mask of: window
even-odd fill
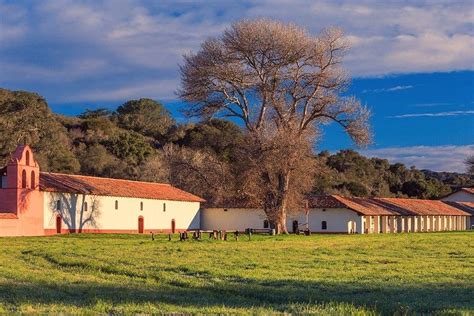
[[[116,200],[115,203],[115,209],[118,210],[118,200]]]
[[[143,211],[143,202],[140,202],[140,210]]]
[[[269,224],[268,220],[264,220],[263,225],[264,228],[269,228]]]
[[[26,177],[26,172],[24,169],[22,172],[22,182],[21,184],[22,188],[27,188]]]
[[[166,212],[166,203],[163,203],[163,212]]]
[[[84,202],[84,204],[83,208],[84,212],[87,212],[88,210],[88,203],[86,202]]]
[[[225,208],[223,211],[226,212],[229,210]]]
[[[322,212],[326,212],[326,211],[325,207],[323,210],[322,208]]]
[[[26,165],[28,165],[29,167],[30,163],[30,156],[29,151],[26,151]]]
[[[35,189],[36,185],[35,180],[35,172],[33,171],[31,171],[31,188],[34,189]]]
[[[61,200],[57,200],[56,205],[56,210],[59,211],[61,210]]]
[[[322,221],[321,225],[322,229],[323,230],[327,230],[327,222],[326,221]]]

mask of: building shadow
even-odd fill
[[[298,312],[294,306],[305,306],[309,308],[314,305],[322,305],[340,303],[370,310],[383,314],[433,313],[457,309],[473,311],[474,307],[474,284],[466,287],[444,284],[421,287],[415,284],[409,285],[389,285],[385,287],[357,282],[322,282],[286,280],[259,280],[234,277],[221,281],[212,281],[212,276],[201,273],[202,282],[191,283],[180,280],[161,280],[153,285],[143,280],[152,277],[139,274],[126,276],[131,277],[130,282],[112,285],[89,282],[62,284],[55,283],[39,284],[27,282],[9,282],[0,284],[0,302],[13,308],[22,304],[35,305],[49,305],[57,304],[66,306],[93,309],[97,302],[103,302],[112,306],[108,313],[121,312],[120,304],[136,304],[140,306],[157,305],[175,305],[178,312],[184,309],[193,310],[228,308],[265,308],[275,312]],[[184,271],[177,268],[168,268],[182,274],[196,273],[192,271]],[[113,270],[103,270],[107,273],[118,274]]]

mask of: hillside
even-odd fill
[[[162,104],[149,99],[131,100],[120,106],[114,111],[104,109],[88,110],[76,117],[68,117],[52,113],[45,99],[34,93],[0,89],[0,162],[3,166],[18,143],[26,142],[34,148],[43,170],[49,171],[150,181],[168,182],[203,197],[212,202],[232,199],[239,194],[240,178],[243,168],[239,163],[239,151],[246,136],[242,130],[232,122],[217,119],[197,124],[178,124]],[[318,176],[314,179],[313,194],[336,193],[357,196],[404,196],[426,198],[438,198],[462,186],[474,185],[474,176],[409,168],[399,163],[391,164],[385,159],[363,157],[353,150],[342,150],[334,154],[323,152],[313,155],[318,164]]]

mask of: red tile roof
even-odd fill
[[[124,197],[152,199],[180,201],[197,202],[203,202],[206,201],[197,196],[167,184],[125,180],[120,179],[104,178],[87,176],[40,172],[40,190],[50,192],[73,193],[96,195]]]
[[[474,194],[474,187],[467,188],[467,187],[465,188],[461,188],[461,191],[468,192],[466,193]]]
[[[385,208],[380,206],[373,201],[369,199],[357,198],[352,198],[344,197],[337,195],[326,195],[324,196],[313,196],[308,199],[310,208],[347,208],[352,210],[360,214],[367,215],[394,215],[394,213],[389,210]]]
[[[436,200],[407,199],[397,198],[351,198],[334,195],[318,196],[309,198],[309,208],[348,208],[362,215],[372,216],[379,215],[397,215],[410,216],[433,215],[461,215],[465,216],[470,214],[460,209],[447,204],[442,201]]]
[[[398,208],[403,209],[415,215],[471,215],[447,204],[442,201],[438,200],[409,199],[403,198],[380,198],[375,200],[377,200],[385,202]]]
[[[18,219],[17,215],[14,213],[0,213],[0,219]]]
[[[471,214],[471,216],[474,216],[474,202],[462,202],[446,201],[442,201],[445,203],[449,205]]]

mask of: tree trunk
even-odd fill
[[[283,233],[288,234],[286,223],[287,217],[288,192],[290,173],[288,172],[280,172],[278,175],[278,186],[277,190],[267,193],[264,205],[264,210],[266,214],[269,221],[276,230],[277,234]],[[268,173],[263,177],[268,177],[269,180]]]

